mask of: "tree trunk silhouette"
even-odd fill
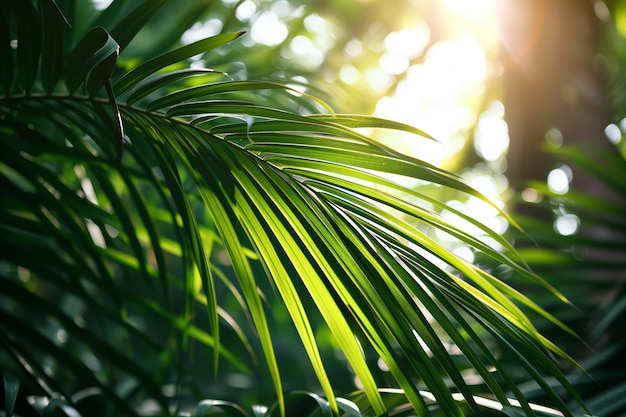
[[[502,3],[499,13],[503,72],[505,115],[509,128],[510,143],[507,175],[511,184],[521,190],[527,180],[545,181],[548,173],[557,164],[540,150],[546,139],[546,133],[552,129],[559,133],[565,146],[574,145],[585,153],[602,161],[602,152],[618,152],[616,147],[605,138],[604,129],[613,120],[599,45],[603,22],[595,15],[593,2],[586,0],[510,0]],[[589,265],[581,264],[587,276],[588,297],[593,297],[593,303],[585,302],[577,323],[580,327],[574,330],[587,339],[611,304],[623,293],[626,273],[622,266],[624,253],[618,247],[626,247],[623,233],[584,216],[578,235],[590,238],[586,244],[561,242],[565,246],[557,248],[575,253],[578,260],[584,259]],[[573,177],[570,187],[587,195],[623,205],[626,197],[617,193],[578,167],[571,166]],[[529,204],[519,204],[513,207],[514,214],[529,216],[542,220],[549,226],[553,214]],[[623,337],[621,333],[607,333],[592,346],[598,350]],[[581,346],[575,357],[586,358],[591,352]],[[624,358],[623,347],[614,357]]]
[[[545,180],[548,173],[555,165],[541,149],[549,132],[562,139],[564,145],[575,145],[587,152],[596,153],[600,150],[607,150],[615,148],[604,136],[604,128],[612,121],[607,92],[605,88],[605,76],[598,50],[602,23],[595,14],[592,2],[587,0],[511,0],[506,2],[500,2],[499,15],[503,72],[504,101],[510,138],[510,144],[507,175],[512,185],[521,189],[526,180]],[[588,175],[572,167],[574,174],[571,186],[585,192],[601,196],[609,196],[609,191]],[[541,214],[527,205],[519,205],[513,208],[519,214],[545,217],[548,213]]]

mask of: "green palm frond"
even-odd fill
[[[612,193],[601,197],[573,188],[564,193],[556,193],[545,183],[535,182],[528,184],[543,196],[540,206],[553,212],[554,225],[548,228],[544,222],[521,219],[523,226],[535,241],[529,244],[525,235],[512,234],[520,245],[519,251],[534,271],[558,284],[561,290],[577,308],[568,310],[552,299],[538,295],[534,298],[538,304],[559,317],[588,344],[590,348],[582,348],[579,342],[566,337],[560,337],[554,340],[569,351],[575,352],[592,378],[576,369],[570,369],[568,377],[595,415],[618,416],[623,414],[626,406],[623,396],[626,391],[626,385],[621,376],[625,372],[624,351],[626,347],[621,324],[626,317],[626,294],[623,277],[626,266],[624,255],[626,244],[626,222],[623,214],[626,210],[626,186],[621,179],[626,171],[626,159],[617,149],[613,152],[586,153],[576,147],[563,147],[549,151],[559,163],[578,168],[580,175],[588,175]],[[577,223],[579,228],[573,234],[559,232],[558,221],[567,218]],[[537,397],[541,395],[534,382],[523,384],[526,392]],[[544,329],[545,323],[537,326]]]
[[[437,228],[535,282],[543,282],[527,269],[506,240],[468,216],[402,182],[420,180],[489,202],[455,175],[395,151],[354,130],[359,127],[400,129],[432,140],[414,127],[366,116],[326,114],[328,106],[317,99],[272,82],[231,80],[219,71],[188,68],[188,58],[226,47],[243,33],[223,33],[155,56],[127,70],[116,64],[134,38],[165,2],[145,0],[121,20],[110,17],[125,3],[117,0],[95,22],[107,26],[94,26],[71,49],[58,37],[69,28],[53,1],[2,0],[0,14],[2,67],[0,83],[0,174],[3,196],[0,208],[2,366],[28,383],[30,391],[81,409],[73,390],[92,387],[105,396],[111,408],[127,414],[144,414],[150,398],[166,411],[173,400],[162,393],[162,383],[171,382],[180,390],[189,385],[184,359],[195,344],[210,348],[212,374],[219,376],[218,361],[245,372],[254,364],[253,345],[224,301],[237,300],[237,308],[249,317],[277,398],[277,412],[283,416],[292,399],[286,395],[267,301],[285,304],[331,412],[347,411],[336,394],[315,333],[321,317],[358,378],[374,416],[386,413],[380,382],[364,352],[373,349],[389,369],[393,379],[417,414],[428,415],[432,408],[422,389],[427,389],[443,414],[456,417],[466,414],[456,395],[461,394],[472,413],[480,414],[474,387],[463,377],[463,368],[472,369],[482,381],[480,388],[508,408],[511,393],[528,416],[534,411],[496,355],[512,357],[544,390],[554,406],[571,415],[555,388],[545,382],[545,373],[555,378],[574,399],[577,395],[548,354],[572,360],[538,332],[524,310],[540,315],[565,329],[556,318],[497,277],[456,256],[427,232]],[[268,90],[284,90],[285,99],[297,109],[303,101],[324,114],[306,114],[273,105],[263,93]],[[504,255],[467,230],[478,230],[509,252]],[[459,228],[440,214],[446,209],[469,227]],[[223,250],[229,255],[227,263],[214,261]]]

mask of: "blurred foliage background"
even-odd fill
[[[515,241],[529,266],[565,294],[577,308],[554,304],[553,298],[534,300],[581,334],[581,342],[564,333],[553,340],[583,363],[592,379],[575,369],[566,370],[593,412],[602,417],[626,415],[626,336],[622,324],[626,318],[626,167],[624,163],[626,122],[626,3],[616,0],[382,0],[178,0],[167,2],[130,45],[133,57],[147,56],[221,32],[245,30],[248,34],[232,46],[211,52],[208,65],[200,58],[192,58],[192,67],[225,71],[231,79],[281,80],[295,89],[322,97],[338,112],[372,114],[413,125],[433,135],[440,143],[418,142],[403,132],[368,133],[405,153],[458,173],[484,194],[515,212],[526,234],[508,230],[506,221],[497,213],[428,184],[429,192]],[[221,385],[211,384],[211,378],[188,395],[236,401],[241,404],[270,403],[276,394],[263,371],[251,372],[235,360],[219,368]],[[317,390],[316,374],[301,362],[303,353],[283,306],[275,304],[272,321],[278,335],[276,351],[285,373],[286,389]],[[335,375],[337,392],[351,392],[359,387],[325,327],[320,327],[317,340]],[[94,26],[94,10],[105,10],[108,1],[57,1],[77,30]],[[194,344],[183,363],[199,375],[210,375],[215,371],[205,358],[211,356],[210,347]],[[450,250],[516,282],[519,277],[459,244]],[[234,294],[222,287],[223,301],[235,323],[245,322],[247,314]],[[97,314],[70,297],[61,302],[70,316]],[[127,0],[126,6],[100,18],[110,23],[121,21],[136,3]],[[234,358],[253,355],[258,348],[251,333],[245,336],[253,345],[229,353]],[[371,367],[383,381],[389,371],[372,354]],[[540,392],[534,384],[520,381],[520,387],[541,402]],[[175,358],[160,358],[163,365],[154,375],[167,374]],[[63,340],[63,328],[46,322],[47,332]],[[162,332],[157,323],[140,323],[147,333]],[[279,103],[285,98],[272,90],[262,93]],[[129,319],[141,321],[141,317],[129,311]],[[137,292],[155,291],[138,285]],[[137,65],[120,59],[121,66]],[[308,113],[304,101],[300,112]],[[222,337],[242,338],[234,333]],[[215,262],[222,262],[217,251]]]

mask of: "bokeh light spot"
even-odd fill
[[[350,57],[352,58],[356,58],[360,56],[363,52],[364,48],[363,49],[363,44],[360,40],[356,39],[351,39],[351,40],[347,42],[344,48],[344,52]]]
[[[356,84],[360,78],[360,73],[353,65],[347,64],[342,66],[339,72],[339,76],[343,82],[349,85]]]
[[[382,69],[387,73],[397,75],[405,72],[409,67],[410,63],[408,58],[404,56],[391,53],[386,53],[380,58],[379,63]]]
[[[237,8],[235,12],[237,19],[243,22],[247,21],[253,17],[257,10],[257,6],[254,2],[250,0],[246,0],[240,4]]]
[[[555,128],[551,128],[546,132],[545,137],[545,141],[550,145],[557,148],[563,145],[563,137],[562,133],[559,129]]]
[[[557,233],[564,236],[569,236],[574,234],[578,231],[580,224],[580,219],[576,215],[572,214],[566,214],[558,217],[557,218],[554,223],[554,228]]]
[[[426,23],[421,22],[417,26],[390,33],[385,37],[384,44],[386,50],[391,53],[408,57],[409,58],[413,57],[421,53],[428,44],[430,40],[430,31]]]
[[[284,41],[288,34],[288,27],[280,20],[276,14],[270,11],[268,11],[263,13],[255,19],[250,30],[250,34],[253,40],[258,43],[270,46],[274,46],[278,45]]]
[[[538,203],[542,201],[543,197],[543,196],[538,190],[531,188],[525,188],[521,193],[521,197],[523,201],[531,203]]]
[[[605,129],[604,131],[606,138],[614,144],[618,144],[620,141],[622,137],[622,133],[620,129],[617,125],[613,124],[609,124]]]
[[[184,32],[181,38],[181,42],[184,44],[188,44],[219,34],[222,29],[223,25],[221,21],[217,19],[209,19],[208,21],[195,23],[191,28]]]
[[[570,168],[566,166],[564,166],[554,169],[548,174],[547,179],[548,188],[555,194],[563,194],[567,193],[569,189],[569,185],[572,177],[572,173]]]
[[[504,107],[501,102],[494,102],[481,116],[476,127],[474,141],[474,145],[477,153],[487,161],[493,162],[503,157],[509,146],[509,136],[507,123],[503,120],[504,111]]]

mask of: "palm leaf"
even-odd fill
[[[556,318],[497,277],[461,259],[424,231],[436,227],[539,284],[542,280],[527,270],[508,244],[484,226],[457,211],[458,216],[511,251],[507,256],[441,217],[446,204],[405,186],[394,179],[417,179],[492,203],[451,173],[399,153],[354,130],[363,127],[404,130],[431,141],[431,137],[413,127],[372,117],[336,114],[303,114],[268,103],[257,90],[284,91],[286,104],[307,100],[325,112],[330,108],[316,97],[290,95],[288,86],[266,81],[224,81],[194,85],[189,76],[208,72],[183,69],[188,58],[224,46],[242,36],[242,32],[224,33],[162,53],[125,72],[116,64],[119,50],[132,51],[126,47],[163,2],[146,0],[111,29],[99,25],[87,31],[72,51],[61,50],[64,20],[51,1],[39,10],[32,2],[7,1],[0,16],[13,33],[0,32],[1,40],[19,39],[15,54],[2,45],[0,51],[16,68],[2,66],[0,179],[8,197],[1,204],[3,283],[2,305],[3,357],[14,374],[54,381],[57,374],[34,366],[41,355],[76,374],[60,393],[67,399],[85,383],[98,388],[116,408],[130,414],[142,414],[143,399],[155,399],[164,410],[168,405],[158,386],[170,381],[180,389],[186,379],[183,359],[194,342],[212,348],[210,367],[219,378],[218,362],[225,360],[238,369],[248,369],[248,360],[232,354],[233,349],[251,350],[248,340],[222,306],[222,286],[239,299],[250,319],[278,400],[270,415],[283,415],[294,406],[319,406],[328,413],[356,412],[337,397],[313,328],[319,314],[365,389],[368,404],[377,416],[389,411],[363,347],[376,351],[416,412],[425,415],[432,410],[420,387],[427,388],[442,412],[453,417],[466,414],[455,393],[460,393],[473,413],[481,412],[473,390],[445,345],[451,340],[484,381],[484,390],[508,408],[507,389],[514,394],[527,416],[533,409],[482,338],[488,336],[521,365],[565,415],[571,415],[554,388],[545,383],[543,372],[555,378],[574,399],[577,395],[546,352],[550,351],[571,362],[566,353],[541,335],[523,309],[528,309],[565,328]],[[273,288],[272,300],[285,305],[326,399],[307,394],[297,400],[286,394],[271,321],[261,288]],[[116,0],[97,23],[110,25],[122,2]],[[220,247],[227,251],[231,264],[224,268],[211,260]],[[93,370],[81,358],[95,351],[99,365]],[[138,389],[130,393],[114,388],[128,380]],[[28,328],[25,317],[52,325]],[[51,329],[67,332],[69,341],[57,338]],[[240,335],[235,341],[221,337],[226,330]],[[42,50],[43,30],[53,35]],[[62,297],[58,306],[51,301],[49,292]],[[44,349],[30,352],[32,342]],[[50,63],[51,74],[38,63]],[[503,376],[490,376],[494,366]],[[84,329],[73,318],[89,323]],[[28,390],[44,389],[32,383]]]

